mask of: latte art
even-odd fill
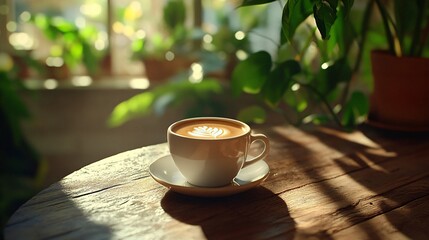
[[[228,135],[229,131],[226,129],[219,128],[215,127],[201,126],[197,126],[199,127],[194,127],[194,129],[193,130],[188,132],[188,134],[196,137],[209,138],[216,138],[224,135]]]
[[[202,120],[198,119],[180,122],[172,127],[172,131],[177,134],[186,137],[196,139],[216,140],[219,139],[231,138],[243,135],[244,134],[249,131],[248,127],[242,124],[236,122],[223,120],[213,119],[204,119]]]

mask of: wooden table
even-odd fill
[[[381,133],[367,127],[351,133],[346,133],[330,128],[299,129],[291,127],[273,127],[261,131],[268,135],[271,141],[272,151],[267,161],[271,170],[270,176],[262,185],[241,194],[220,198],[199,198],[181,195],[170,191],[156,182],[149,176],[148,167],[154,160],[169,153],[166,144],[149,146],[115,155],[82,168],[36,195],[19,209],[10,219],[4,231],[6,239],[227,239],[306,239],[310,237],[325,239],[429,239],[429,136],[422,135]]]

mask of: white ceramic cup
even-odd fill
[[[181,120],[170,125],[167,131],[167,137],[170,153],[178,169],[191,185],[206,187],[217,187],[230,184],[242,168],[265,158],[269,154],[270,147],[268,138],[262,134],[255,134],[251,133],[251,128],[246,124],[240,121],[226,118],[210,117],[200,117]],[[256,141],[262,141],[265,147],[259,155],[251,159],[246,159],[251,144]]]

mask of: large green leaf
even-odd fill
[[[172,103],[177,105],[186,101],[187,100],[192,99],[200,95],[206,95],[212,93],[219,93],[222,89],[222,88],[218,80],[212,79],[205,79],[198,83],[192,83],[187,80],[167,83],[153,89],[136,95],[118,104],[113,110],[108,120],[108,125],[112,127],[119,126],[128,121],[135,118],[147,116],[149,114],[154,110],[159,113],[163,113]]]
[[[313,13],[313,6],[316,0],[288,0],[283,10],[282,19],[282,34],[281,32],[282,39],[282,43],[284,43],[286,39],[290,41],[293,37],[296,30],[301,23],[305,21],[307,17]]]
[[[331,36],[328,41],[328,52],[331,53],[330,57],[336,56],[334,54],[338,48],[338,56],[345,57],[348,52],[352,44],[355,39],[355,34],[353,30],[353,27],[350,20],[346,15],[346,7],[341,6],[338,10],[337,15],[337,19],[332,26],[330,32],[331,32]]]
[[[336,8],[338,4],[337,0],[330,0],[328,1],[321,1],[317,3],[313,6],[314,17],[316,21],[317,26],[322,37],[322,39],[326,39],[330,37],[329,36],[330,30],[336,19]]]
[[[263,87],[262,93],[265,100],[272,106],[277,105],[282,98],[284,94],[290,86],[291,80],[293,76],[301,71],[299,63],[293,60],[289,60],[284,62],[279,65],[270,73],[266,82]]]
[[[255,5],[264,4],[270,3],[275,1],[277,0],[243,0],[242,5],[241,3],[240,7],[247,6]]]
[[[246,60],[240,62],[235,68],[232,75],[232,81],[231,85],[233,94],[237,96],[243,91],[250,94],[255,94],[259,93],[266,80],[271,68],[272,64],[271,56],[268,52],[264,51],[260,51],[250,55]]]
[[[108,125],[113,127],[122,125],[125,122],[138,116],[145,116],[150,112],[151,108],[150,108],[155,98],[155,94],[152,92],[144,92],[133,97],[117,105],[114,109],[108,120]]]

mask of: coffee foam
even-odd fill
[[[222,121],[204,120],[198,121],[191,121],[182,123],[176,126],[173,131],[180,135],[193,138],[204,139],[219,139],[232,137],[241,135],[247,130],[244,126],[231,122]]]
[[[221,137],[225,135],[229,135],[230,131],[227,129],[226,128],[210,127],[203,125],[205,126],[202,126],[194,127],[192,131],[188,131],[188,134],[196,137],[207,138],[216,138]]]

